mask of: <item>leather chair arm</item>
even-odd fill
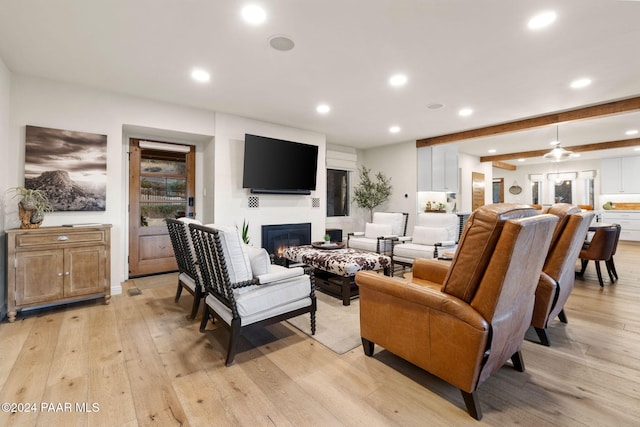
[[[558,291],[558,285],[556,281],[546,273],[542,272],[539,279],[535,294],[535,301],[533,315],[531,323],[534,327],[541,328],[546,328],[549,314],[554,305],[556,299],[556,295]]]
[[[429,309],[436,310],[448,315],[453,316],[475,328],[482,330],[488,329],[488,325],[484,318],[468,304],[461,300],[455,297],[442,292],[429,286],[425,286],[407,281],[390,278],[370,271],[361,271],[356,274],[356,282],[360,288],[367,288],[373,291],[383,293],[389,296],[423,306]]]
[[[412,272],[413,274],[413,280],[417,283],[421,283],[421,281],[426,281],[442,285],[452,263],[446,261],[442,261],[431,259],[421,258],[414,260]]]

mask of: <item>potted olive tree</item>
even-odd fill
[[[368,209],[370,213],[370,221],[373,221],[373,212],[374,208],[386,201],[390,198],[392,191],[391,179],[385,176],[382,172],[378,172],[375,176],[375,181],[370,178],[370,170],[363,166],[359,169],[360,183],[354,189],[354,195],[353,200],[359,207]]]
[[[14,194],[13,198],[19,198],[18,206],[19,208],[20,228],[39,228],[43,221],[45,212],[51,212],[53,207],[44,191],[36,189],[30,189],[23,187],[14,187],[7,191]]]

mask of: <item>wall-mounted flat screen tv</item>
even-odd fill
[[[307,194],[316,189],[316,180],[318,157],[318,146],[254,135],[246,134],[244,152],[243,188],[250,188],[252,193],[295,194]]]

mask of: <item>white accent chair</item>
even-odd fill
[[[391,254],[392,242],[398,238],[406,235],[408,213],[392,212],[374,212],[372,222],[365,224],[365,232],[360,232],[348,233],[347,240],[347,247],[382,254]]]
[[[288,268],[272,264],[269,255],[266,250],[245,245],[242,241],[239,231],[234,227],[190,224],[189,226],[206,292],[205,303],[200,330],[204,332],[209,319],[220,319],[230,331],[226,361],[227,367],[233,362],[240,337],[247,327],[274,323],[306,313],[310,313],[312,334],[315,334],[315,319],[316,303],[314,279],[310,269],[308,275],[302,267]]]
[[[401,238],[394,242],[392,249],[392,271],[396,264],[408,267],[411,267],[415,259],[420,258],[437,258],[444,253],[449,252],[453,253],[456,249],[460,230],[460,219],[457,214],[435,213],[420,213],[417,217],[417,222],[414,227],[412,235]]]
[[[192,320],[195,319],[200,302],[205,293],[202,285],[202,281],[196,263],[196,257],[195,252],[188,227],[189,223],[201,224],[199,220],[183,217],[178,219],[166,218],[166,222],[179,271],[178,282],[175,300],[176,304],[178,302],[183,289],[187,290],[194,298],[190,315],[187,317]]]

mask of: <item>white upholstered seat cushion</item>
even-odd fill
[[[260,285],[255,285],[244,288],[244,293],[234,289],[234,294],[242,326],[257,322],[284,313],[300,308],[306,307],[311,304],[310,291],[311,293],[310,279],[307,274],[271,283]],[[232,315],[229,309],[216,298],[210,295],[206,297],[206,302],[227,324],[231,323]]]
[[[196,284],[193,278],[191,278],[188,274],[184,273],[180,273],[178,279],[190,289],[195,292],[196,286]]]
[[[435,246],[431,245],[418,244],[410,243],[403,243],[405,244],[396,245],[394,248],[393,255],[394,261],[411,262],[417,258],[434,258],[435,250]]]

